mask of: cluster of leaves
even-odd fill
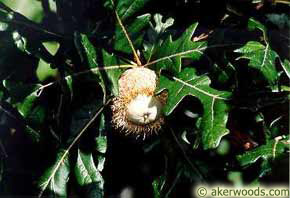
[[[133,186],[138,197],[138,192],[147,197],[186,197],[192,185],[202,182],[238,182],[231,180],[231,174],[240,173],[244,178],[243,183],[255,183],[272,174],[275,165],[287,157],[286,153],[289,147],[288,126],[288,100],[290,69],[289,58],[274,44],[286,38],[280,31],[270,31],[277,28],[274,24],[260,17],[239,15],[231,9],[225,12],[218,26],[211,27],[197,19],[192,19],[185,27],[172,12],[158,13],[153,8],[156,2],[148,0],[114,0],[72,2],[65,0],[59,1],[41,1],[42,8],[36,15],[42,16],[35,19],[29,19],[0,2],[0,76],[1,80],[0,89],[0,194],[33,195],[107,197],[119,192],[126,186]],[[167,90],[169,98],[163,110],[167,121],[159,135],[151,137],[144,141],[130,137],[123,137],[120,132],[111,126],[111,114],[109,106],[112,98],[118,95],[118,80],[124,69],[142,66],[155,70],[161,80],[156,95]],[[177,5],[183,8],[193,6],[199,8],[199,2],[190,3],[185,1]],[[142,185],[135,182],[142,178]],[[135,154],[133,148],[138,148]],[[131,168],[137,172],[132,173]]]

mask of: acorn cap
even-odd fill
[[[156,132],[161,129],[161,125],[165,122],[162,113],[162,108],[165,104],[167,98],[163,96],[155,96],[154,93],[157,87],[158,79],[154,71],[143,67],[137,67],[128,70],[123,73],[119,80],[119,96],[115,97],[113,101],[112,109],[113,113],[112,122],[115,128],[119,128],[127,133],[132,133],[138,135],[146,136]]]
[[[119,84],[119,96],[126,95],[130,92],[141,92],[139,91],[144,90],[155,93],[154,92],[157,84],[157,77],[154,71],[151,70],[143,67],[135,67],[137,68],[130,69],[125,71],[120,78],[118,82]]]

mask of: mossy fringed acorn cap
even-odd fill
[[[137,67],[125,71],[122,75],[119,80],[119,95],[114,98],[112,108],[113,114],[112,121],[115,128],[119,128],[127,133],[131,133],[145,137],[152,134],[153,132],[157,133],[161,128],[161,126],[164,122],[164,118],[162,115],[162,108],[166,102],[166,96],[163,94],[156,96],[154,95],[158,82],[158,78],[154,71],[147,68],[141,67]]]

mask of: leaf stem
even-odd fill
[[[185,51],[173,54],[157,59],[145,64],[145,65],[142,66],[146,67],[150,65],[152,65],[165,60],[168,59],[173,58],[179,56],[185,55],[195,52],[200,52],[200,54],[202,50],[204,50],[212,48],[226,47],[235,46],[239,46],[243,44],[216,44],[218,45],[207,46],[198,48]]]
[[[68,75],[64,78],[63,79],[52,82],[49,83],[42,86],[35,91],[36,92],[40,91],[57,83],[61,81],[64,81],[71,77],[76,77],[96,71],[107,70],[117,69],[124,68],[131,68],[136,66],[132,65],[115,65],[113,66],[99,67],[88,70],[87,70],[72,74],[73,75]]]
[[[114,10],[116,17],[116,18],[122,30],[125,35],[128,42],[132,50],[135,60],[136,61],[138,66],[142,66],[142,63],[137,53],[131,40],[127,31],[120,18],[118,13],[117,12],[116,8],[115,11]],[[112,3],[115,8],[113,0],[111,0]]]
[[[28,129],[35,138],[36,141],[40,140],[39,139],[39,134],[31,127],[25,123],[22,123],[17,117],[12,114],[14,113],[12,113],[7,110],[0,104],[0,110],[1,110],[11,118],[15,120],[17,123],[18,124],[22,125],[25,129]]]
[[[11,15],[13,18],[6,17],[8,18],[6,19],[0,18],[0,22],[1,21],[8,23],[11,23],[19,25],[26,26],[35,30],[48,34],[58,37],[63,38],[70,38],[66,36],[58,33],[52,32],[46,29],[37,26],[39,25],[34,22],[29,20],[24,16],[16,12],[9,8],[4,4],[0,2],[0,11],[5,12],[5,14]],[[27,22],[19,20],[16,17],[27,20]]]
[[[200,179],[203,183],[206,183],[205,176],[203,174],[196,165],[192,163],[190,159],[188,157],[182,146],[179,141],[174,132],[172,128],[170,128],[171,133],[174,138],[174,139],[182,152],[186,161],[187,161],[190,166],[197,174]]]
[[[0,141],[0,148],[2,151],[5,158],[9,157],[8,156],[8,155],[3,144],[1,140]]]

